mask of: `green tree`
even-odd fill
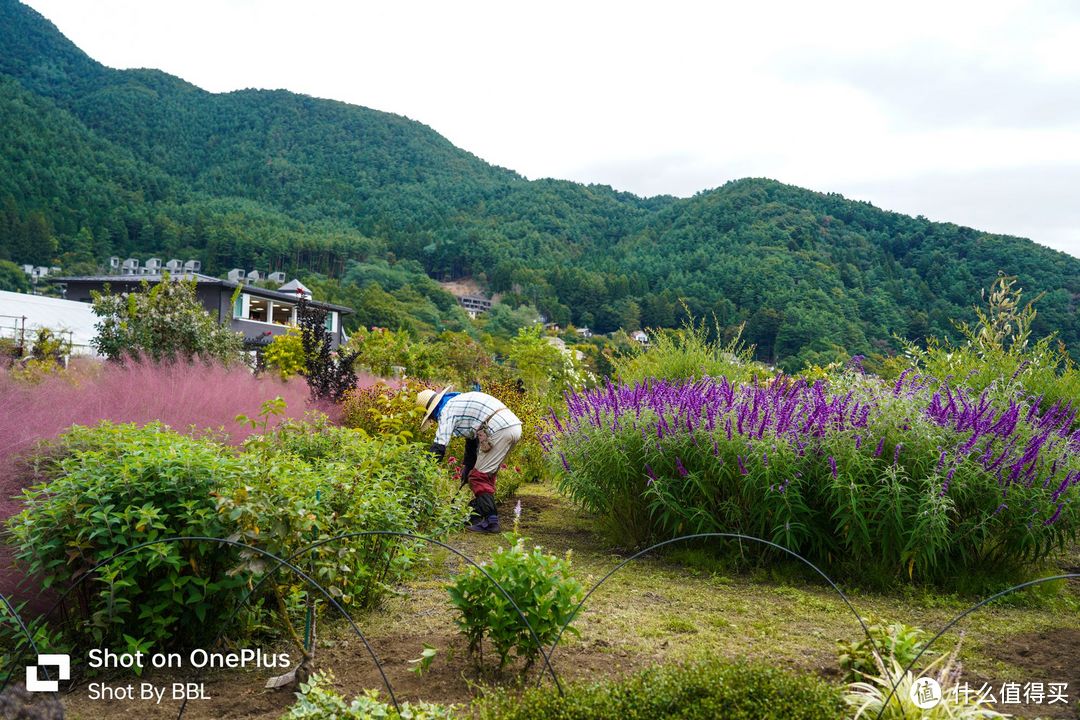
[[[539,326],[528,328],[522,328],[511,341],[508,354],[508,359],[528,388],[542,396],[556,395],[581,384],[583,380],[583,374],[579,365],[575,359],[572,350],[559,348],[542,335]]]
[[[18,265],[6,260],[0,260],[0,290],[16,292],[30,292],[30,283],[28,277]]]

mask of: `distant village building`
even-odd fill
[[[58,266],[35,266],[27,264],[22,266],[23,272],[28,275],[32,283],[35,284],[41,279],[46,277],[51,274],[54,275],[58,274],[61,270]]]
[[[480,295],[463,295],[457,297],[459,303],[465,310],[470,318],[474,319],[480,314],[485,313],[491,310],[492,304],[492,300]]]
[[[583,338],[590,338],[594,335],[588,327],[582,327],[575,330],[577,335]]]
[[[644,331],[638,330],[630,333],[630,337],[634,340],[643,345],[646,345],[650,342],[647,335]]]
[[[268,344],[275,336],[284,334],[297,323],[296,304],[300,297],[309,299],[310,305],[327,311],[326,327],[330,334],[332,346],[336,348],[347,339],[342,326],[342,317],[354,313],[351,308],[311,299],[311,291],[296,280],[274,290],[244,284],[234,279],[225,280],[196,273],[184,273],[172,279],[194,279],[196,283],[196,295],[208,313],[219,321],[244,334],[245,342],[250,348]],[[153,284],[163,281],[163,275],[120,274],[116,275],[65,277],[50,278],[53,282],[65,284],[65,298],[78,304],[91,303],[93,292],[103,292],[107,287],[114,293],[138,291],[143,281]],[[242,289],[234,300],[233,296],[238,287]]]
[[[561,353],[566,356],[572,356],[579,361],[583,360],[583,353],[576,349],[571,349],[562,338],[554,336],[547,336],[544,339]]]

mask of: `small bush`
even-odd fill
[[[280,720],[453,720],[454,708],[422,702],[414,705],[404,701],[399,710],[380,700],[378,692],[370,690],[348,702],[333,689],[333,676],[329,673],[315,673],[308,683],[301,684],[296,702]]]
[[[40,576],[43,587],[63,588],[87,573],[96,564],[123,550],[159,538],[180,535],[223,537],[230,535],[229,525],[217,514],[211,494],[216,488],[247,472],[241,460],[212,441],[179,435],[156,423],[141,427],[103,423],[95,428],[74,427],[58,441],[55,459],[44,461],[41,471],[48,481],[23,492],[24,510],[8,521],[16,556],[28,573]],[[70,638],[116,648],[194,646],[212,641],[225,617],[214,609],[238,600],[244,579],[226,575],[236,561],[235,553],[214,544],[193,542],[152,545],[127,554],[96,570],[90,579],[82,583],[76,597],[79,619],[68,631]]]
[[[303,342],[300,332],[295,328],[291,328],[283,335],[275,336],[263,352],[263,360],[267,369],[274,372],[283,380],[303,373],[305,369],[305,362]]]
[[[477,714],[480,720],[666,720],[830,720],[843,716],[843,703],[839,692],[816,677],[796,674],[756,664],[728,664],[711,661],[686,665],[653,668],[623,680],[572,686],[562,698],[551,688],[529,690],[518,697],[504,691],[480,701]]]
[[[390,438],[366,438],[362,434],[318,420],[306,422],[286,422],[270,433],[253,436],[244,444],[250,471],[219,490],[217,507],[222,518],[227,518],[244,542],[287,559],[306,546],[341,535],[366,531],[393,531],[443,539],[451,530],[459,528],[468,513],[464,496],[454,496],[455,485],[431,461],[423,446]],[[326,543],[294,560],[347,609],[370,607],[394,584],[402,580],[428,546],[422,541],[394,535],[364,535]],[[266,588],[291,638],[300,645],[293,609],[311,602],[323,603],[323,596],[287,570],[279,572]],[[243,550],[239,570],[259,575],[274,564],[258,552]]]
[[[347,427],[364,431],[369,436],[395,436],[404,440],[419,441],[426,437],[430,439],[434,431],[431,427],[423,431],[420,426],[425,411],[417,405],[415,399],[418,392],[427,386],[412,380],[392,383],[385,382],[354,390],[346,394],[341,409],[341,423]]]
[[[565,559],[543,553],[541,547],[525,550],[526,538],[509,535],[510,547],[497,549],[483,568],[506,592],[521,611],[539,641],[539,646],[505,595],[486,577],[474,567],[469,567],[448,588],[452,604],[460,614],[456,621],[463,634],[469,639],[469,651],[479,655],[484,637],[488,638],[499,658],[500,670],[506,665],[513,651],[518,658],[525,658],[527,670],[539,655],[542,646],[551,645],[584,593],[581,585],[570,575],[571,563],[569,553]],[[571,626],[568,632],[577,632]]]
[[[304,374],[314,400],[340,402],[348,392],[358,387],[358,376],[353,367],[358,353],[341,348],[334,350],[331,334],[327,328],[328,311],[323,308],[311,305],[305,298],[298,300],[296,311],[304,362]]]
[[[888,662],[888,658],[893,658],[903,667],[907,667],[923,650],[928,639],[926,633],[921,629],[901,623],[886,624],[881,622],[875,622],[867,627],[874,644],[865,636],[856,642],[838,641],[839,650],[838,663],[845,676],[847,682],[856,682],[874,676],[881,665],[880,660]],[[931,661],[937,654],[931,650],[922,654],[920,659],[927,662]],[[875,655],[875,647],[880,656]]]

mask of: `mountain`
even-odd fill
[[[1056,332],[1074,352],[1080,351],[1080,260],[1023,240],[884,211],[870,205],[762,179],[739,180],[686,199],[639,197],[603,186],[524,178],[455,147],[431,128],[401,116],[283,91],[247,90],[215,95],[157,70],[115,70],[99,64],[72,44],[44,17],[14,0],[0,0],[0,259],[87,268],[111,255],[199,257],[210,272],[256,267],[305,273],[336,299],[359,306],[355,323],[405,325],[422,332],[462,326],[464,319],[426,274],[439,280],[473,276],[512,303],[530,303],[554,319],[603,330],[677,325],[685,315],[712,316],[728,329],[742,323],[760,358],[793,367],[846,353],[891,352],[897,335],[916,339],[953,334],[952,319],[970,319],[970,306],[1001,270],[1017,276],[1029,295],[1043,291],[1035,332]]]

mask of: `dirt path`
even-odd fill
[[[838,596],[822,583],[808,583],[789,574],[764,571],[733,575],[685,567],[668,558],[639,560],[596,591],[576,625],[581,637],[567,637],[551,660],[563,683],[619,675],[659,662],[673,662],[703,656],[758,660],[816,673],[837,681],[836,639],[854,640],[861,634],[857,622]],[[484,685],[500,679],[478,673],[457,631],[444,589],[447,580],[463,566],[452,554],[440,551],[422,573],[379,609],[356,619],[378,656],[399,699],[468,703]],[[1000,710],[1026,716],[1076,718],[1080,698],[1080,584],[1075,583],[1039,601],[981,610],[962,624],[964,680],[977,690],[986,681],[999,688],[1003,682],[1068,682],[1069,706],[999,706]],[[575,572],[588,588],[621,560],[590,528],[590,524],[544,486],[523,487],[521,532],[554,553],[572,550]],[[216,718],[278,718],[293,700],[289,692],[262,689],[266,677],[274,672],[229,671],[210,677],[204,690],[213,700],[191,702],[185,716],[194,720]],[[965,609],[972,601],[917,591],[893,594],[853,592],[850,597],[859,612],[935,630]],[[319,667],[333,669],[340,689],[348,695],[384,685],[362,643],[339,622],[323,630],[316,657]],[[166,699],[160,706],[138,701],[104,703],[87,699],[85,685],[65,699],[69,718],[176,718],[178,704]],[[452,538],[452,544],[478,561],[505,540],[499,537],[464,534]],[[425,642],[439,650],[429,673],[417,678],[408,660],[419,657]],[[190,678],[150,677],[157,684]],[[535,684],[540,667],[529,674],[528,682]],[[959,638],[950,633],[945,650]],[[513,682],[512,673],[500,680]]]

